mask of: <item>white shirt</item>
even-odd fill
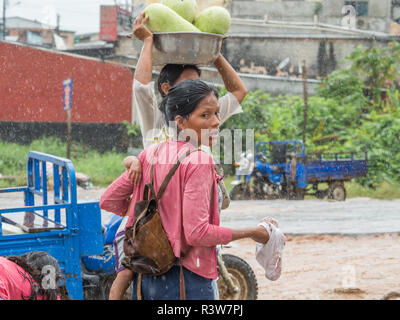
[[[166,140],[172,135],[170,129],[166,125],[162,112],[159,110],[158,105],[154,91],[154,80],[145,85],[134,79],[133,84],[133,110],[135,118],[138,120],[143,138],[143,146],[145,148],[155,142]],[[221,124],[231,116],[243,112],[241,105],[232,93],[229,92],[219,99],[220,113],[220,118]]]

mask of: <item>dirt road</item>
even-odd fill
[[[238,201],[232,202],[229,209],[222,211],[221,224],[230,227],[242,227],[256,225],[263,216],[271,216],[278,220],[282,231],[287,235],[287,239],[283,257],[283,270],[280,278],[274,282],[266,279],[262,268],[255,259],[255,243],[249,240],[232,241],[230,248],[223,248],[221,252],[234,254],[246,260],[255,271],[259,286],[258,298],[262,300],[299,299],[328,300],[341,299],[380,299],[386,294],[392,291],[400,292],[400,201],[382,201],[358,198],[338,203],[317,200],[293,201]],[[22,195],[0,194],[0,208],[24,205]],[[83,190],[78,188],[78,199],[98,199],[105,189]],[[110,213],[102,212],[103,223],[109,219]]]
[[[255,259],[255,246],[253,242],[248,240],[240,240],[232,243],[232,248],[222,248],[222,253],[229,253],[237,255],[247,261],[252,267],[256,274],[259,287],[258,299],[265,300],[356,300],[367,299],[371,300],[380,299],[386,294],[392,291],[400,292],[400,234],[388,234],[387,235],[351,236],[327,235],[301,236],[288,236],[283,255],[283,268],[280,278],[276,281],[271,281],[265,278],[263,269]]]

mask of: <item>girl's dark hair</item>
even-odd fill
[[[42,251],[33,251],[17,256],[8,256],[7,259],[20,266],[25,272],[24,277],[30,281],[31,287],[31,295],[23,298],[27,300],[37,300],[38,296],[42,296],[43,299],[48,300],[56,300],[60,293],[58,285],[59,280],[62,278],[60,268],[57,260],[46,252]],[[45,276],[50,276],[55,278],[50,279],[54,282],[54,286],[48,286],[51,288],[43,288],[42,285]],[[48,274],[43,272],[45,266],[50,266],[54,268],[55,274],[50,273]]]
[[[165,120],[168,125],[170,121],[174,121],[176,116],[180,115],[187,119],[189,116],[195,109],[201,100],[210,94],[214,94],[218,99],[218,93],[213,86],[208,84],[201,80],[184,80],[171,88],[166,96],[164,96],[160,104],[159,109],[163,112]]]
[[[159,75],[157,80],[157,84],[158,90],[163,98],[166,94],[162,91],[161,86],[163,83],[167,83],[171,86],[175,85],[175,83],[184,71],[188,69],[192,69],[196,71],[200,78],[201,72],[200,70],[197,66],[193,65],[170,64],[169,64],[166,64],[162,69]]]

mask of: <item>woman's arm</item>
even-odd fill
[[[136,68],[134,76],[134,79],[138,80],[142,84],[148,84],[152,79],[152,55],[153,39],[153,35],[145,25],[148,19],[149,18],[144,16],[144,12],[142,12],[136,19],[133,26],[133,35],[144,43],[142,49]]]
[[[230,229],[226,228],[210,223],[210,215],[212,192],[212,186],[214,183],[214,177],[213,166],[204,164],[187,164],[188,168],[185,174],[185,179],[182,214],[183,214],[183,231],[188,245],[193,246],[214,246],[220,244],[228,244],[232,239],[232,234]],[[190,157],[197,154],[195,151]]]
[[[194,166],[187,172],[187,176],[184,189],[183,204],[183,227],[186,240],[189,245],[194,246],[212,246],[220,244],[226,244],[231,241],[246,238],[250,238],[257,242],[266,243],[269,239],[268,233],[263,227],[259,226],[251,228],[233,229],[223,227],[210,223],[211,197],[213,196],[211,191],[214,180],[213,166],[203,164],[191,165],[187,166]]]
[[[142,12],[135,21],[133,27],[133,35],[144,43],[142,49],[135,71],[133,85],[133,101],[137,111],[137,120],[140,126],[143,142],[143,146],[146,147],[151,144],[151,137],[154,135],[152,131],[154,128],[157,108],[157,104],[152,83],[152,59],[153,35],[145,25],[145,24],[149,17],[144,17],[144,12]]]
[[[244,84],[236,72],[226,59],[220,54],[214,62],[214,64],[221,76],[225,86],[228,92],[230,92],[235,96],[239,103],[241,103],[247,94],[247,90]]]
[[[128,208],[131,196],[133,192],[133,185],[131,181],[128,177],[129,172],[125,171],[122,175],[111,184],[102,195],[100,199],[100,208],[107,211],[114,213],[121,216],[125,215]]]
[[[255,241],[259,243],[266,243],[269,239],[269,235],[265,228],[261,226],[257,226],[257,227],[250,228],[236,229],[232,229],[232,241],[245,238],[250,238]]]

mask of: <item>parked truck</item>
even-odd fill
[[[341,201],[346,200],[346,191],[344,182],[367,175],[367,153],[361,158],[356,159],[354,153],[344,154],[335,153],[331,154],[310,153],[306,155],[304,144],[301,140],[285,140],[279,141],[260,142],[256,144],[255,156],[243,155],[248,161],[241,160],[238,164],[238,174],[230,193],[230,197],[234,200],[245,199],[277,199],[281,198],[303,200],[305,195],[312,195],[320,199],[325,198]],[[318,188],[320,184],[324,184],[328,187],[324,189]]]

